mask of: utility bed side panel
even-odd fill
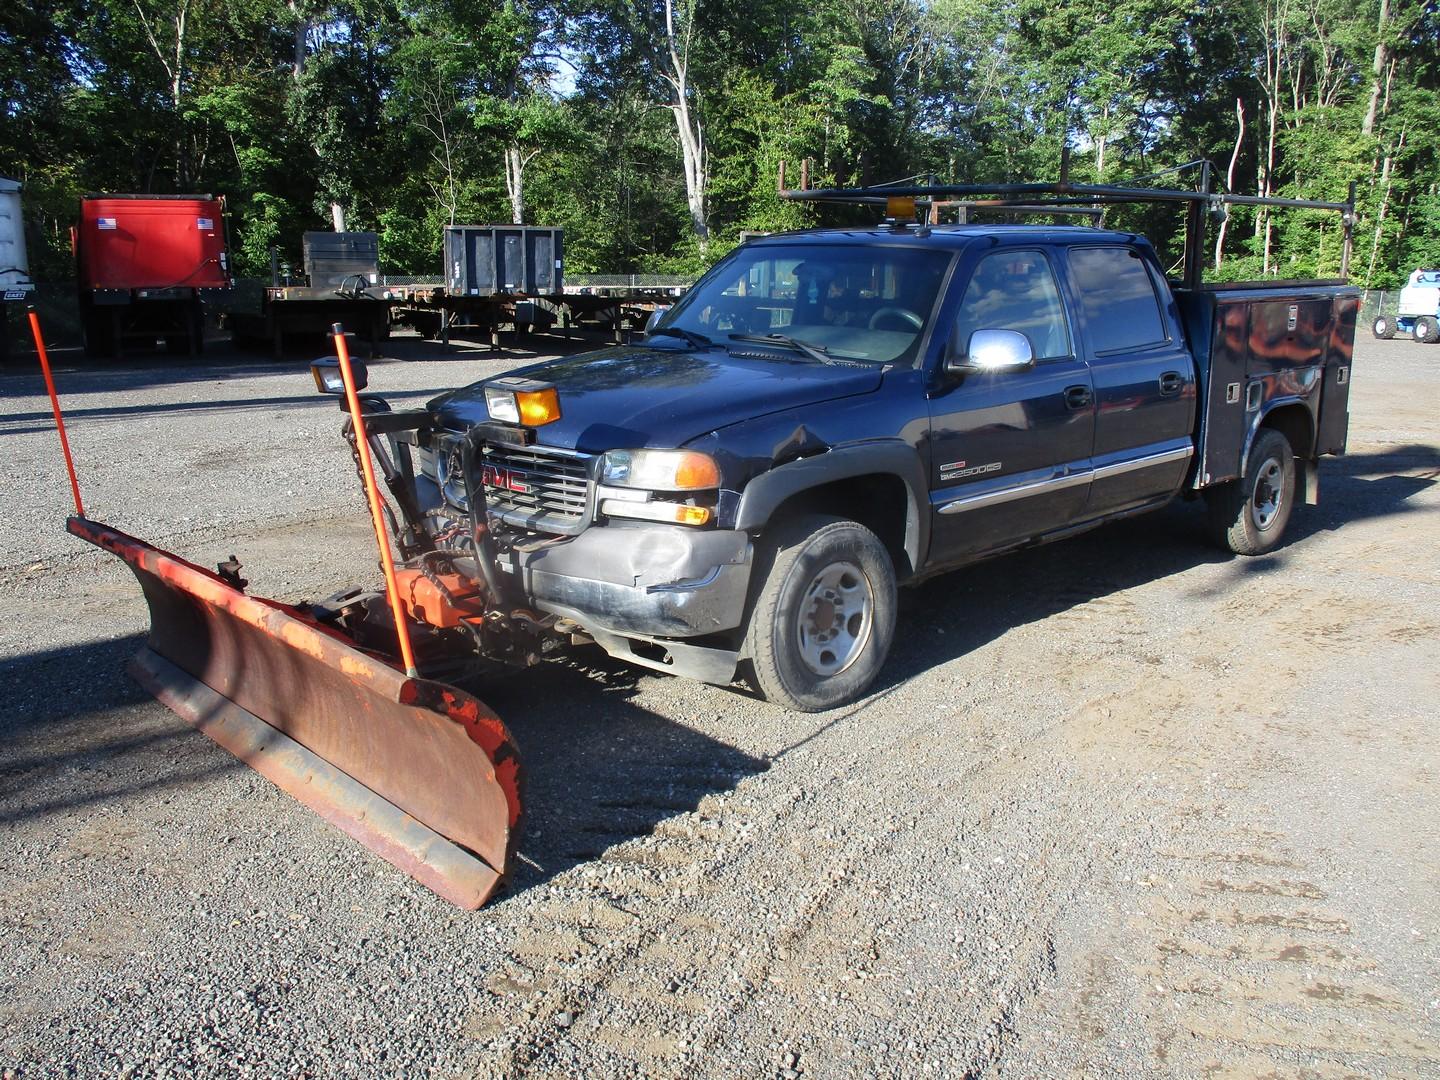
[[[1332,334],[1325,362],[1324,383],[1317,426],[1316,455],[1344,453],[1347,445],[1349,416],[1348,401],[1356,324],[1360,305],[1358,294],[1340,298],[1336,305],[1336,317],[1332,326]]]
[[[1245,438],[1245,417],[1243,402],[1248,313],[1243,305],[1221,305],[1213,291],[1177,292],[1177,298],[1195,357],[1199,376],[1199,403],[1196,464],[1192,483],[1197,489],[1239,475],[1233,448],[1241,446]]]
[[[1345,401],[1359,292],[1342,284],[1288,283],[1217,287],[1176,293],[1200,370],[1202,412],[1198,428],[1198,456],[1192,485],[1199,488],[1239,478],[1253,433],[1270,410],[1284,406],[1302,406],[1316,435],[1315,455],[1342,451],[1348,420]],[[1322,407],[1328,387],[1333,384],[1331,417]]]

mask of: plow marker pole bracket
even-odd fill
[[[85,515],[76,473],[59,402],[37,312],[32,306],[26,313],[50,400],[75,505],[77,515],[81,517]]]
[[[343,326],[337,322],[331,327],[345,389],[346,402],[354,429],[356,448],[361,463],[363,479],[386,584],[387,597],[395,622],[402,662],[407,676],[414,678],[418,676],[407,620],[396,579],[392,549],[382,510],[367,433]]]

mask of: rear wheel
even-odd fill
[[[1390,340],[1396,335],[1396,325],[1394,320],[1387,316],[1381,315],[1374,320],[1372,327],[1372,332],[1377,339]]]
[[[757,569],[764,573],[747,628],[745,647],[755,686],[766,699],[784,707],[807,713],[849,704],[867,691],[884,662],[892,642],[897,602],[894,570],[888,553],[874,533],[855,521],[816,515],[782,523],[763,551]]]
[[[1419,343],[1430,344],[1440,343],[1440,322],[1435,317],[1427,316],[1422,316],[1416,319],[1413,332],[1414,340]]]
[[[1257,435],[1250,451],[1244,477],[1207,490],[1206,495],[1212,533],[1217,542],[1237,554],[1254,556],[1268,552],[1280,543],[1294,504],[1296,471],[1293,450],[1284,435],[1274,429],[1262,429]]]

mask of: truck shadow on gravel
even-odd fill
[[[1411,497],[1440,482],[1440,448],[1420,443],[1326,460],[1321,471],[1321,505],[1296,507],[1283,544],[1267,556],[1246,559],[1221,550],[1206,540],[1204,503],[1178,501],[1160,511],[1115,523],[1062,542],[1021,551],[949,573],[902,592],[898,644],[874,689],[883,693],[925,671],[962,656],[1017,627],[1042,620],[1205,564],[1231,563],[1237,577],[1274,572],[1284,566],[1295,547],[1322,533],[1336,531],[1355,521],[1404,515],[1418,510]]]
[[[520,749],[526,780],[523,795],[527,815],[519,848],[521,856],[509,887],[512,892],[530,888],[579,864],[606,858],[668,866],[677,853],[672,847],[614,852],[617,845],[652,834],[665,820],[696,810],[707,796],[731,791],[745,778],[767,770],[769,762],[630,701],[639,681],[652,675],[591,649],[511,678],[491,681],[474,689],[507,723]]]
[[[11,689],[0,703],[0,830],[9,830],[31,821],[102,805],[119,812],[128,799],[202,782],[243,765],[226,755],[223,760],[192,741],[209,742],[158,705],[125,674],[125,666],[143,643],[142,635],[131,636],[24,654],[0,662],[0,682]]]
[[[696,809],[706,796],[731,790],[743,778],[765,770],[769,763],[629,701],[643,673],[591,649],[572,659],[473,688],[511,727],[526,771],[524,824],[510,892],[523,891],[579,864],[607,857],[666,865],[674,850],[638,850],[606,855],[620,844],[652,833],[665,820]],[[26,654],[0,661],[0,679],[13,690],[0,705],[0,838],[51,829],[53,820],[96,812],[123,815],[155,800],[206,803],[205,788],[218,777],[247,767],[163,708],[128,677],[125,666],[143,643],[143,634]],[[332,836],[337,846],[353,843],[337,831]],[[295,803],[293,813],[310,813]],[[199,789],[182,797],[178,789]]]

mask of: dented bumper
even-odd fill
[[[754,552],[748,533],[726,530],[697,530],[674,526],[611,526],[591,528],[571,538],[517,547],[509,553],[508,569],[530,601],[540,608],[574,619],[588,630],[648,637],[689,638],[735,629],[742,623]]]

